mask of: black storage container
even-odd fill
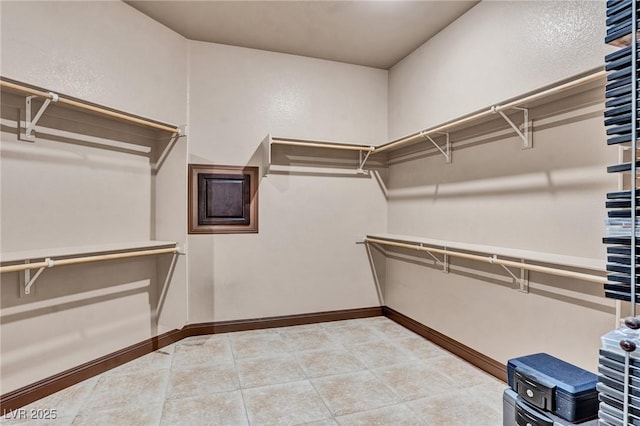
[[[503,396],[503,426],[568,426],[572,425],[589,426],[598,426],[598,420],[596,419],[580,423],[573,423],[547,412],[542,412],[531,407],[524,403],[520,397],[511,389],[505,389]]]
[[[507,365],[508,381],[509,386],[528,404],[541,410],[550,412],[573,423],[584,421],[597,417],[598,411],[598,394],[596,389],[597,379],[596,375],[545,353],[538,353],[509,360]]]

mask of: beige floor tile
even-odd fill
[[[377,316],[362,318],[348,321],[352,321],[363,324],[372,324],[383,323],[394,322],[387,317],[381,315]]]
[[[379,334],[373,329],[365,324],[353,323],[331,327],[327,329],[332,339],[337,342],[343,344],[356,344],[382,340],[385,337]]]
[[[299,351],[319,349],[325,348],[338,345],[331,337],[331,335],[321,327],[313,327],[302,326],[298,327],[293,327],[285,329],[280,329],[279,333],[282,337],[288,349],[292,351]]]
[[[466,388],[477,385],[494,383],[496,379],[492,376],[467,362],[453,355],[447,355],[439,357],[433,358],[429,361],[429,365],[438,370],[446,373],[447,377],[458,385],[459,388]]]
[[[200,335],[188,337],[177,342],[177,345],[200,345],[205,344],[213,340],[224,340],[228,341],[228,337],[224,334],[217,334],[213,335]]]
[[[318,420],[329,419],[331,415],[325,404],[308,380],[242,390],[250,424],[255,425],[293,425],[307,423]]]
[[[331,419],[322,419],[324,420],[313,421],[315,422],[304,423],[300,426],[337,426],[338,424],[335,420]]]
[[[228,392],[183,399],[171,400],[166,401],[162,413],[161,425],[172,426],[218,425],[239,426],[248,425],[248,423],[241,393],[240,391]]]
[[[314,330],[324,329],[323,323],[310,323],[312,324],[307,324],[292,326],[282,327],[271,329],[280,334],[282,334],[291,331]]]
[[[330,329],[336,327],[342,327],[347,325],[358,324],[364,324],[363,320],[361,319],[354,319],[350,320],[347,320],[331,321],[320,323],[320,326],[326,329]]]
[[[287,349],[283,339],[277,332],[267,333],[260,333],[256,334],[245,334],[231,338],[230,337],[234,358],[241,359],[255,357],[260,357],[272,355],[278,355],[286,353]]]
[[[508,388],[507,384],[497,379],[493,383],[485,384],[480,385],[472,387],[469,391],[475,394],[480,401],[488,406],[497,407],[502,407],[502,403],[503,393],[506,388]]]
[[[172,346],[159,349],[149,354],[143,356],[106,372],[105,374],[129,374],[147,371],[170,368],[175,347],[173,344]]]
[[[382,321],[370,322],[367,325],[373,329],[378,333],[389,339],[393,340],[417,337],[418,335],[397,323],[393,321],[386,319],[386,321]]]
[[[363,371],[347,374],[313,379],[312,383],[322,397],[331,411],[335,416],[339,416],[381,407],[399,402],[399,397],[394,393],[369,371]]]
[[[82,408],[82,412],[89,409],[98,410],[116,408],[121,408],[129,406],[139,407],[145,404],[150,404],[161,402],[165,396],[165,392],[169,375],[169,370],[155,370],[129,374],[102,375],[90,394]]]
[[[193,343],[187,344],[178,344],[175,349],[171,366],[172,369],[189,368],[200,365],[209,365],[220,362],[231,362],[233,358],[230,345],[228,339],[221,339],[219,340],[203,340],[198,344]]]
[[[107,425],[132,424],[157,425],[198,425],[203,424],[246,425],[249,419],[255,425],[281,424],[326,426],[340,424],[385,425],[424,424],[435,426],[499,426],[502,422],[502,393],[507,385],[419,336],[411,333],[384,316],[361,319],[244,332],[192,337],[168,346],[103,374],[38,401],[23,408],[56,409],[57,420],[37,424],[61,426],[75,424]],[[1,425],[30,425],[36,422],[0,418]]]
[[[297,381],[305,379],[306,375],[294,357],[290,355],[281,356],[277,356],[243,359],[237,361],[236,366],[240,382],[242,388],[248,388]]]
[[[249,330],[245,331],[241,331],[226,333],[222,333],[219,335],[225,335],[231,341],[232,341],[249,336],[269,335],[278,333],[278,328],[264,328],[266,329]]]
[[[437,345],[418,335],[414,335],[410,337],[395,340],[395,343],[401,348],[411,353],[419,359],[425,359],[452,354]]]
[[[126,406],[105,410],[97,410],[91,409],[81,411],[71,424],[79,426],[85,425],[88,426],[146,426],[159,424],[162,411],[162,403],[156,403],[154,404],[144,404],[137,406]]]
[[[209,365],[202,365],[191,368],[172,369],[169,378],[169,382],[166,394],[166,399],[177,399],[211,394],[218,392],[225,392],[239,389],[239,384],[237,372],[233,362],[228,362],[224,363],[216,363]]]
[[[17,410],[6,411],[2,417],[0,417],[0,425],[21,426],[40,425],[47,426],[67,426],[71,425],[75,417],[76,416],[57,416],[57,410],[55,415],[50,412],[46,413],[38,412],[33,413],[28,410],[17,409]],[[31,418],[34,414],[36,416]]]
[[[502,418],[501,405],[497,406],[489,405],[477,396],[474,390],[470,391],[457,390],[453,392],[409,402],[406,404],[429,425],[483,426],[494,426],[502,424]]]
[[[399,404],[371,410],[338,417],[336,419],[340,426],[387,426],[391,425],[396,426],[424,426],[428,425],[419,418],[413,411],[403,404]]]
[[[407,401],[436,395],[453,391],[457,389],[457,385],[442,373],[425,362],[416,362],[408,364],[403,364],[372,370],[373,374],[375,375],[399,396],[403,401]]]
[[[414,355],[398,346],[392,341],[377,341],[355,345],[345,345],[346,349],[370,369],[379,367],[405,363],[419,360]]]
[[[70,425],[82,406],[87,400],[93,389],[98,382],[99,376],[91,378],[39,400],[22,408],[28,415],[35,414],[41,417],[45,416],[52,417],[52,410],[55,410],[55,418],[52,424],[63,424],[66,419]],[[46,419],[40,419],[37,424],[44,424]]]
[[[308,377],[319,377],[346,373],[363,370],[367,367],[343,348],[332,348],[321,350],[299,352],[295,354],[300,364]]]

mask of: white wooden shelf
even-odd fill
[[[120,259],[165,254],[173,254],[174,256],[181,253],[175,242],[157,241],[144,241],[136,242],[90,246],[57,248],[10,252],[0,254],[0,263],[13,263],[9,265],[0,266],[0,273],[19,272],[24,273],[24,294],[29,294],[32,286],[45,269],[54,267]],[[30,272],[34,269],[38,270],[32,277]]]
[[[370,156],[387,151],[392,152],[413,143],[422,142],[430,143],[429,147],[435,147],[444,157],[447,164],[452,162],[451,152],[452,142],[449,136],[450,131],[464,128],[466,126],[475,125],[501,116],[522,141],[522,149],[532,148],[532,132],[528,109],[543,102],[556,99],[579,90],[584,90],[584,86],[599,84],[605,80],[606,72],[600,68],[589,73],[564,82],[540,89],[524,96],[502,102],[406,136],[377,146],[358,145],[334,142],[279,138],[273,138],[269,135],[262,141],[263,151],[263,175],[267,175],[270,169],[272,160],[271,151],[273,145],[291,145],[295,146],[360,151],[360,157],[357,172],[366,173],[364,168]],[[523,113],[522,125],[517,125],[506,115],[505,111],[518,111]],[[444,142],[437,142],[434,138],[438,137],[442,138],[444,134]]]
[[[519,259],[524,259],[533,262],[597,271],[601,272],[605,271],[606,262],[602,259],[578,257],[551,253],[509,248],[495,246],[474,244],[462,242],[433,239],[428,238],[384,233],[385,234],[370,234],[366,237],[416,244],[422,244],[427,246],[472,252],[490,254],[505,257]]]
[[[176,247],[176,242],[162,241],[141,241],[88,246],[54,248],[0,253],[0,263],[10,263],[51,258],[57,258],[80,257],[111,253],[132,251],[145,250]]]
[[[529,281],[528,272],[533,271],[600,284],[606,283],[605,263],[601,259],[585,258],[549,253],[459,242],[393,234],[369,234],[364,238],[365,243],[409,249],[425,252],[431,256],[437,264],[442,265],[445,272],[449,272],[449,257],[456,257],[500,266],[513,278],[521,292],[528,292]],[[514,268],[520,270],[519,277],[508,268]],[[572,269],[588,270],[593,272],[587,273],[577,272]],[[442,259],[435,256],[442,255]]]
[[[35,139],[34,131],[38,121],[51,103],[57,103],[78,109],[143,126],[160,130],[171,133],[177,136],[181,134],[181,129],[176,126],[159,122],[117,110],[59,94],[20,82],[0,77],[0,88],[18,92],[26,95],[26,125],[24,139],[34,141]],[[38,112],[32,115],[31,110],[31,99],[38,98],[45,100],[43,104],[40,108]]]
[[[263,152],[262,175],[266,176],[271,169],[272,163],[272,148],[274,145],[287,146],[292,146],[306,148],[316,148],[358,152],[359,154],[357,173],[365,173],[363,169],[366,162],[369,157],[375,150],[374,146],[361,145],[344,143],[323,141],[273,137],[268,134],[261,143]]]

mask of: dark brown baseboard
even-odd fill
[[[383,310],[383,315],[434,343],[466,361],[505,382],[507,381],[507,369],[505,365],[447,336],[422,324],[407,316],[384,305]]]
[[[353,309],[253,319],[196,324],[190,324],[179,330],[174,330],[133,345],[34,383],[10,392],[0,396],[0,412],[6,412],[17,409],[85,380],[190,336],[281,327],[377,316],[381,316],[383,311],[382,307]]]
[[[187,325],[184,329],[187,329],[190,336],[213,334],[242,331],[272,328],[300,325],[325,322],[381,316],[383,315],[383,307],[371,307],[356,309],[329,311],[316,313],[300,314],[274,317],[204,323]]]
[[[19,408],[66,388],[133,360],[184,338],[182,330],[173,330],[130,346],[81,365],[44,379],[0,396],[0,412],[5,412]]]
[[[323,312],[241,320],[194,324],[190,324],[179,330],[174,330],[125,348],[50,377],[0,396],[0,411],[4,412],[17,409],[61,390],[171,344],[191,336],[291,326],[334,321],[372,317],[383,315],[422,336],[501,380],[506,381],[506,367],[498,362],[388,307],[387,306]]]

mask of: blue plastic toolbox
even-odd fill
[[[596,419],[580,423],[573,423],[547,412],[543,412],[535,409],[529,406],[511,389],[505,389],[503,396],[503,426],[569,426],[573,425],[588,426],[598,426],[598,420]]]
[[[550,412],[573,423],[584,421],[597,417],[598,411],[598,393],[596,389],[597,379],[596,375],[545,353],[538,353],[509,360],[507,366],[508,384],[527,404],[541,410]]]

